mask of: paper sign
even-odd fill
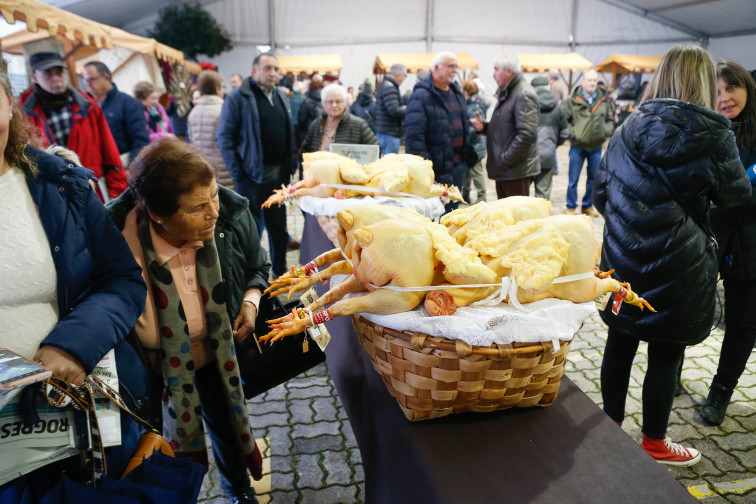
[[[335,143],[330,145],[330,152],[339,154],[346,157],[354,160],[363,165],[369,164],[378,160],[379,156],[379,145],[347,144],[337,144]]]
[[[323,352],[331,340],[331,336],[324,324],[318,324],[307,329],[309,335]],[[304,306],[308,306],[313,303],[318,297],[314,288],[310,288],[299,298],[303,302]]]

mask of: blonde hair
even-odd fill
[[[656,98],[665,98],[676,99],[692,103],[710,110],[715,110],[717,92],[716,87],[716,67],[710,55],[704,49],[690,44],[674,46],[664,56],[644,94],[642,102]]]

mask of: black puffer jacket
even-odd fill
[[[702,222],[708,220],[707,211],[710,200],[724,208],[740,205],[749,199],[751,188],[740,161],[728,120],[712,111],[679,100],[657,99],[644,103],[612,137],[599,169],[593,196],[594,205],[605,217],[604,238],[601,259],[601,270],[615,269],[614,278],[632,284],[632,288],[655,308],[657,312],[642,311],[633,306],[623,306],[617,316],[608,310],[601,313],[602,319],[613,329],[642,340],[688,344],[697,344],[708,336],[713,319],[717,273],[717,262],[714,246],[705,232],[686,212],[666,188],[654,168],[664,172],[681,197]]]
[[[306,92],[306,97],[300,106],[297,119],[296,140],[299,146],[306,135],[311,123],[318,118],[324,113],[324,109],[321,99],[321,89],[313,89]]]
[[[545,87],[537,87],[536,92],[538,97],[540,109],[540,115],[538,127],[538,151],[540,158],[541,171],[554,169],[555,159],[554,154],[557,146],[563,144],[569,137],[569,130],[565,112],[562,106],[557,100],[550,90]]]
[[[399,91],[399,85],[392,77],[386,77],[378,88],[375,110],[376,126],[375,132],[390,135],[396,137],[402,137],[403,133],[403,124],[406,113],[406,106],[402,105],[402,102]]]
[[[376,124],[374,115],[375,113],[375,101],[370,93],[363,91],[358,94],[356,101],[355,99],[350,108],[350,113],[354,116],[361,118],[367,122],[373,132],[376,130]]]
[[[756,280],[756,191],[754,191],[749,202],[742,206],[732,209],[714,208],[711,212],[712,227],[717,236],[719,247],[717,252],[720,259],[720,273],[723,278],[731,278],[750,281]],[[748,147],[738,147],[741,161],[745,169],[756,164],[756,144]],[[733,127],[738,123],[733,122]]]

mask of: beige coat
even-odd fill
[[[223,103],[223,99],[216,95],[203,95],[199,103],[190,112],[188,116],[188,133],[190,142],[199,148],[207,159],[217,170],[217,183],[234,190],[234,183],[230,174],[227,169],[220,153],[216,136]]]

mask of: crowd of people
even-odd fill
[[[87,94],[68,84],[67,66],[57,52],[38,52],[29,57],[32,87],[13,97],[6,66],[0,63],[0,273],[5,280],[0,287],[0,344],[49,367],[55,375],[78,386],[109,350],[115,349],[120,383],[130,406],[141,411],[161,428],[178,455],[208,464],[203,425],[207,426],[223,490],[236,503],[257,502],[248,477],[261,478],[261,459],[246,413],[233,342],[254,332],[260,299],[269,279],[287,272],[286,250],[299,245],[288,233],[286,207],[261,208],[264,201],[298,172],[300,154],[328,149],[334,143],[379,145],[382,155],[403,151],[432,160],[436,182],[458,186],[469,204],[486,200],[486,177],[494,181],[497,198],[530,194],[550,200],[558,146],[570,140],[566,214],[578,212],[578,181],[585,164],[587,175],[580,213],[606,219],[600,268],[633,285],[658,311],[652,314],[629,309],[601,315],[609,328],[601,375],[604,410],[615,422],[622,423],[631,368],[640,341],[648,342],[648,363],[643,390],[643,448],[661,464],[693,465],[701,454],[671,441],[665,434],[685,349],[706,339],[712,324],[717,276],[724,277],[726,332],[719,365],[699,420],[710,425],[719,425],[756,341],[756,214],[752,185],[756,184],[756,83],[745,69],[731,60],[714,63],[707,52],[695,46],[678,46],[667,52],[635,111],[619,129],[610,94],[599,85],[597,72],[589,70],[570,94],[558,70],[527,81],[516,55],[502,54],[492,68],[497,90],[491,98],[473,77],[460,83],[457,55],[439,52],[408,94],[400,92],[408,74],[405,64],[394,64],[375,90],[365,81],[357,92],[317,75],[283,88],[277,56],[263,52],[252,61],[250,77],[234,73],[228,95],[221,74],[207,69],[198,76],[185,139],[177,134],[152,82],[137,83],[131,96],[118,89],[106,64],[90,61],[81,75]],[[134,447],[139,427],[122,414],[123,446],[110,450],[108,462],[116,473]],[[42,493],[59,467],[40,469],[24,477],[30,487]],[[268,229],[269,261],[259,241],[264,229]]]

